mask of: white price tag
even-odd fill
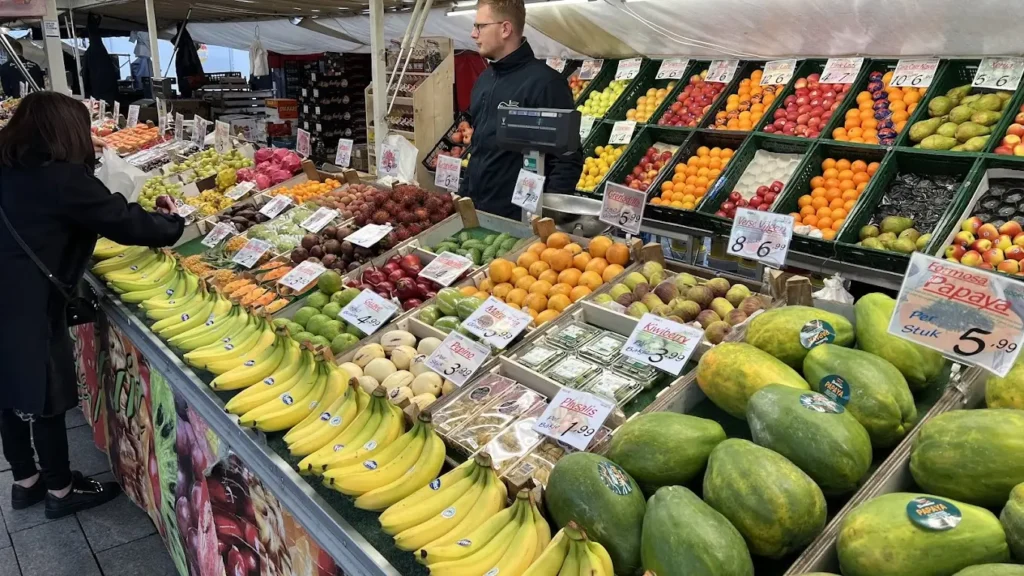
[[[58,21],[52,20],[45,20],[44,18],[43,22],[44,36],[49,37],[60,38],[60,27]]]
[[[725,83],[729,83],[733,78],[739,64],[739,60],[713,60],[710,64],[705,80],[708,82]]]
[[[449,286],[474,264],[471,259],[446,251],[438,255],[426,266],[421,270],[418,276],[425,278],[446,287]]]
[[[890,87],[910,87],[925,88],[930,87],[940,63],[940,59],[903,59],[899,60],[890,82]]]
[[[324,207],[320,207],[310,216],[301,222],[300,226],[305,229],[313,233],[317,233],[338,216],[337,210]]]
[[[129,105],[128,112],[126,127],[133,127],[138,124],[138,118],[140,110],[140,105]]]
[[[579,390],[563,387],[558,392],[535,423],[533,430],[581,451],[586,450],[605,421],[616,406],[607,399]]]
[[[296,147],[296,152],[301,156],[305,158],[309,157],[311,153],[311,146],[310,133],[302,129],[297,130]]]
[[[453,382],[459,386],[465,384],[487,359],[490,352],[489,348],[455,331],[451,331],[444,340],[428,357],[425,362],[426,366],[444,378]]]
[[[737,208],[727,247],[727,253],[731,255],[759,261],[765,264],[779,268],[784,266],[793,233],[794,219],[789,215],[741,208]]]
[[[217,120],[215,124],[215,149],[220,154],[224,154],[231,149],[230,134],[230,126],[228,123]]]
[[[106,107],[107,105],[105,100],[100,100],[99,103],[99,112],[98,116],[101,120],[105,118],[106,114]]]
[[[225,191],[224,196],[232,200],[239,200],[254,189],[257,185],[253,182],[241,182]]]
[[[648,313],[642,316],[622,349],[622,353],[643,363],[674,375],[679,375],[703,337],[703,330]]]
[[[615,80],[633,79],[638,75],[642,62],[642,58],[633,58],[629,59],[623,59],[618,62],[617,68],[615,76]]]
[[[175,118],[174,137],[175,141],[182,141],[184,136],[184,116],[180,113],[176,113]]]
[[[344,168],[350,167],[352,151],[355,142],[351,139],[347,139],[341,138],[338,142],[335,160],[335,165]]]
[[[208,123],[203,118],[196,115],[194,118],[194,124],[192,136],[192,142],[201,148],[204,144],[207,132],[207,127]]]
[[[820,83],[843,84],[850,84],[854,83],[864,62],[864,58],[829,58],[819,79]]]
[[[636,123],[635,121],[623,120],[614,123],[608,142],[610,144],[628,144],[631,140],[635,129]]]
[[[191,215],[195,213],[197,209],[193,206],[184,202],[180,199],[175,199],[175,203],[179,216],[187,220]]]
[[[319,92],[317,88],[314,88],[312,92],[314,98],[318,98],[319,96]]]
[[[29,91],[27,82],[21,81],[23,82],[19,82],[19,90],[18,97],[22,97],[27,96]]]
[[[537,214],[540,197],[543,191],[546,178],[525,169],[521,169],[518,176],[513,192],[512,203],[533,214]]]
[[[797,59],[786,59],[782,60],[769,61],[765,65],[760,83],[761,86],[772,85],[783,85],[788,84],[794,75],[797,64]]]
[[[302,97],[306,97],[308,96],[308,92],[306,88],[302,88],[301,93]],[[308,114],[308,108],[306,111],[307,111]]]
[[[591,132],[595,123],[596,119],[594,116],[585,115],[581,117],[580,128],[579,130],[581,142],[587,138]]]
[[[158,118],[166,118],[167,115],[166,102],[164,99],[156,98],[156,103]],[[90,98],[90,104],[93,102],[92,98]]]
[[[219,222],[214,227],[204,238],[201,242],[204,245],[208,247],[214,247],[224,239],[230,235],[236,234],[236,229],[230,224],[223,222]]]
[[[304,261],[294,268],[277,282],[297,292],[301,292],[312,283],[317,280],[319,276],[325,272],[326,268],[321,264],[310,261]]]
[[[303,111],[305,114],[309,114],[309,108],[308,104],[304,104],[303,107]]]
[[[391,232],[393,228],[390,224],[382,225],[368,224],[346,237],[346,240],[352,243],[365,248],[371,247],[377,243]]]
[[[396,177],[398,176],[400,160],[400,151],[397,147],[387,144],[381,144],[381,155],[378,161],[378,176],[391,176]]]
[[[386,299],[369,289],[365,289],[356,297],[339,313],[339,317],[348,323],[354,325],[366,335],[370,335],[387,323],[388,319],[398,310],[398,306],[390,300]]]
[[[656,80],[667,79],[682,79],[689,64],[689,59],[666,59],[661,62],[658,72],[656,76]]]
[[[287,208],[293,204],[293,200],[287,195],[281,194],[274,197],[260,208],[260,213],[272,219],[279,215]]]
[[[168,123],[169,119],[166,115],[158,117],[158,128],[161,140],[163,138],[168,130]]]
[[[566,60],[562,58],[547,58],[546,63],[547,65],[560,73],[564,71],[566,64]]]
[[[461,159],[451,156],[443,155],[437,157],[437,162],[435,176],[435,186],[452,191],[458,191],[460,186],[461,166]]]
[[[250,239],[246,244],[233,255],[232,262],[246,268],[252,268],[257,262],[271,247],[271,243],[258,239]]]
[[[115,121],[115,123],[119,122],[120,108],[120,102],[116,100],[115,101],[113,107],[113,118]]]
[[[1004,57],[1002,58],[984,58],[981,62],[972,83],[972,87],[1015,91],[1024,73],[1024,59],[1013,57]]]
[[[912,256],[898,296],[895,309],[888,328],[890,334],[938,351],[959,362],[982,367],[1004,378],[1014,364],[1024,340],[1024,322],[1019,311],[1024,310],[1024,291],[1019,281],[1003,275],[928,256],[916,251]]]
[[[592,80],[599,74],[605,60],[601,59],[596,60],[592,59],[583,60],[578,78],[581,80]]]
[[[605,192],[603,196],[600,220],[617,227],[631,234],[639,234],[641,221],[646,199],[646,193],[638,190],[614,183],[606,183]]]
[[[467,330],[497,348],[503,350],[532,322],[532,317],[525,313],[514,309],[492,296],[481,305],[462,324]]]

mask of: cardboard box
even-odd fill
[[[293,99],[266,99],[266,107],[272,109],[276,112],[277,118],[284,120],[298,118],[298,101]]]

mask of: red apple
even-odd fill
[[[996,266],[1005,260],[1005,255],[1004,257],[1003,251],[997,248],[991,248],[983,253],[982,256],[983,260],[991,265]]]
[[[964,221],[961,225],[961,230],[971,233],[972,235],[976,235],[978,230],[984,223],[980,218],[976,216],[972,216]]]
[[[995,265],[998,271],[1007,273],[1014,274],[1020,271],[1020,266],[1017,260],[1005,260]]]
[[[1013,123],[1008,128],[1006,134],[1009,135],[1014,135],[1019,137],[1024,138],[1024,124],[1017,123]]]
[[[971,232],[965,231],[959,231],[955,236],[953,242],[958,245],[964,246],[965,248],[974,242],[976,238]]]
[[[960,263],[967,266],[976,267],[983,263],[982,257],[980,253],[974,250],[968,250],[960,259]]]
[[[1024,247],[1015,245],[1004,251],[1004,256],[1008,259],[1018,261],[1024,260]]]
[[[993,245],[991,241],[987,239],[983,239],[979,238],[970,245],[970,249],[979,252],[979,254],[983,253],[993,247]]]
[[[960,259],[967,251],[965,247],[958,245],[951,245],[946,248],[945,252],[945,256],[949,259],[955,261],[959,261]]]
[[[1024,232],[1024,228],[1017,222],[1012,220],[1005,223],[998,228],[999,234],[1009,236],[1012,244],[1012,239]]]
[[[998,229],[992,224],[987,223],[979,227],[977,234],[980,238],[993,241],[997,240],[999,235]]]

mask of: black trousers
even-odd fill
[[[34,416],[32,422],[27,421],[11,410],[1,410],[0,415],[0,439],[2,439],[3,453],[11,467],[14,481],[26,480],[39,472],[47,489],[57,491],[68,487],[71,483],[72,478],[69,460],[69,452],[64,413],[48,417]],[[40,468],[38,471],[34,460],[37,454]]]

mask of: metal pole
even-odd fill
[[[158,71],[161,69],[160,62],[158,42],[157,31],[157,22],[155,14],[154,0],[145,0],[145,7],[148,35],[150,39],[151,52],[154,70]]]
[[[409,45],[410,33],[422,10],[424,0],[417,0],[414,6],[413,11],[410,17],[409,25],[404,33],[399,52],[397,56],[395,69],[392,72],[388,80],[387,88],[389,92],[397,77],[397,63],[401,62],[402,57]]]
[[[45,13],[43,21],[43,39],[50,80],[50,90],[64,94],[68,94],[69,92],[64,64],[58,13],[55,0],[45,0]],[[56,36],[52,36],[47,30],[52,27],[56,32]]]
[[[433,0],[427,0],[424,9],[418,22],[411,20],[409,30],[415,26],[415,30],[408,50],[406,54],[406,59],[402,67],[401,73],[397,79],[395,92],[391,99],[388,109],[389,114],[398,95],[397,87],[402,80],[413,55],[414,49],[420,38],[421,33],[432,6]],[[396,75],[392,73],[392,79]],[[397,61],[396,63],[396,72],[397,70]]]
[[[84,78],[82,75],[82,69],[80,59],[80,55],[73,14],[73,9],[69,8],[67,23],[68,35],[73,41],[73,48],[76,66],[76,75],[78,76],[80,83],[79,88],[82,96],[84,97]]]
[[[7,53],[9,58],[15,63],[30,88],[34,91],[38,91],[41,89],[28,72],[22,61],[15,52],[6,34],[0,34],[0,44]]]
[[[178,33],[176,36],[172,53],[171,58],[164,73],[164,77],[166,77],[172,64],[173,64],[180,42],[182,34],[189,20],[192,10],[192,6],[190,6],[185,18],[184,22],[181,23]],[[179,87],[181,82],[179,77]]]
[[[385,120],[386,112],[386,86],[385,82],[386,68],[384,34],[384,7],[383,0],[370,0],[370,13],[371,51],[372,56],[371,65],[373,92],[374,130],[375,157],[379,160],[384,137],[388,134],[388,127]]]

